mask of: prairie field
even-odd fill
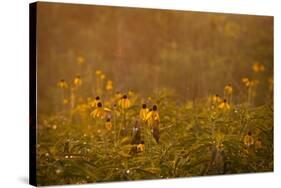
[[[273,172],[273,115],[274,111],[273,100],[273,18],[266,16],[223,14],[196,12],[95,6],[51,3],[39,3],[37,32],[38,44],[38,89],[37,146],[37,181],[39,185],[74,184],[101,182],[156,179],[261,172]]]

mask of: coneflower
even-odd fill
[[[103,104],[100,102],[97,103],[97,107],[93,112],[92,111],[90,115],[94,118],[98,118],[102,119],[108,114],[112,111],[111,110],[107,108],[103,108]]]
[[[222,100],[218,94],[217,94],[213,96],[212,99],[212,103],[216,105],[220,103],[221,101]]]
[[[98,77],[99,76],[102,74],[102,71],[100,70],[96,70],[95,73]]]
[[[152,110],[151,108],[147,114],[146,119],[146,121],[150,124],[148,125],[152,125],[155,121],[160,121],[160,117],[157,110],[157,105],[153,105]]]
[[[90,101],[90,105],[92,108],[96,108],[98,103],[101,102],[100,99],[100,97],[98,96],[96,96],[95,99]]]
[[[230,109],[230,105],[228,104],[226,99],[225,99],[219,104],[218,108],[224,110],[229,110]]]
[[[118,105],[122,108],[120,109],[126,109],[130,107],[131,106],[131,102],[128,97],[127,95],[123,95],[123,97],[118,101]]]
[[[105,74],[101,74],[100,77],[101,80],[104,80],[106,78]]]
[[[265,68],[263,64],[256,62],[258,63],[254,63],[252,66],[252,68],[253,72],[257,73],[262,72],[264,72]]]
[[[106,89],[107,91],[111,91],[113,88],[113,82],[110,80],[108,80],[106,84]]]
[[[146,119],[147,114],[149,111],[146,105],[147,104],[143,104],[141,110],[140,108],[139,116],[142,121],[145,121]]]
[[[57,84],[58,87],[63,89],[67,89],[68,87],[68,85],[64,79],[61,79]]]
[[[112,129],[112,125],[110,117],[109,119],[108,117],[105,124],[105,129],[106,127],[107,131],[110,131]]]
[[[82,85],[82,80],[80,76],[78,75],[74,78],[73,82],[74,86],[77,86],[75,87],[80,86]]]
[[[227,95],[231,95],[233,93],[233,89],[232,84],[229,83],[229,84],[225,86],[224,90]]]

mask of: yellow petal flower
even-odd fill
[[[93,112],[92,111],[90,115],[94,118],[98,118],[103,119],[105,117],[106,113],[102,107],[102,103],[100,101],[97,105],[97,107]]]
[[[254,63],[252,66],[252,70],[257,73],[258,71],[259,73],[259,64],[258,63]]]
[[[102,74],[102,71],[100,70],[96,70],[95,73],[98,77],[99,76]]]
[[[254,143],[254,141],[253,136],[252,138],[250,131],[244,138],[244,144],[248,147],[252,146]]]
[[[140,111],[139,116],[142,121],[145,121],[148,113],[149,111],[146,107],[144,109],[143,107]]]
[[[263,72],[265,71],[265,66],[263,64],[256,62],[258,63],[254,63],[252,66],[252,70],[256,73]]]
[[[100,101],[101,103],[100,98],[98,95],[95,99],[96,100],[90,100],[89,104],[90,106],[95,108],[98,107],[97,105]]]
[[[105,74],[101,74],[100,77],[101,80],[104,80],[106,78]]]
[[[106,85],[106,89],[107,91],[111,91],[113,88],[113,84],[111,80],[108,80]]]
[[[225,101],[227,100],[223,100],[219,105],[218,108],[224,110],[229,110],[230,109],[230,105]]]
[[[105,124],[105,128],[108,130],[106,131],[110,131],[112,128],[112,124],[110,119],[107,119],[106,123]]]
[[[128,95],[124,95],[118,102],[118,104],[122,109],[126,109],[130,107],[131,105],[131,103],[127,96]]]
[[[63,80],[60,80],[57,84],[58,87],[63,89],[67,89],[68,88],[68,84],[64,81],[66,80],[61,79]]]
[[[111,112],[111,109],[105,107],[104,110],[104,111],[109,112]]]
[[[249,79],[245,77],[243,79],[242,77],[242,82],[245,83],[249,82]]]
[[[143,152],[145,148],[145,145],[143,144],[138,144],[137,147],[137,151],[139,152]]]
[[[146,122],[147,122],[149,126],[152,126],[159,123],[160,122],[160,118],[159,114],[157,110],[157,106],[155,104],[152,109],[151,108],[147,114],[146,118]]]
[[[230,84],[229,84],[225,86],[224,90],[227,94],[231,95],[233,91],[232,85]]]
[[[73,84],[76,86],[81,86],[82,85],[82,81],[80,77],[81,76],[76,76],[74,80],[73,79]]]
[[[216,94],[216,96],[215,94],[212,98],[212,102],[216,104],[220,103],[221,101],[221,100],[220,96]]]

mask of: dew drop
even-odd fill
[[[59,174],[63,171],[61,169],[57,169],[56,172],[56,174]]]

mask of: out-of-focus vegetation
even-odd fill
[[[193,12],[124,8],[48,3],[38,3],[38,101],[37,176],[39,185],[62,184],[183,177],[207,175],[241,173],[273,171],[273,17],[218,14]]]

